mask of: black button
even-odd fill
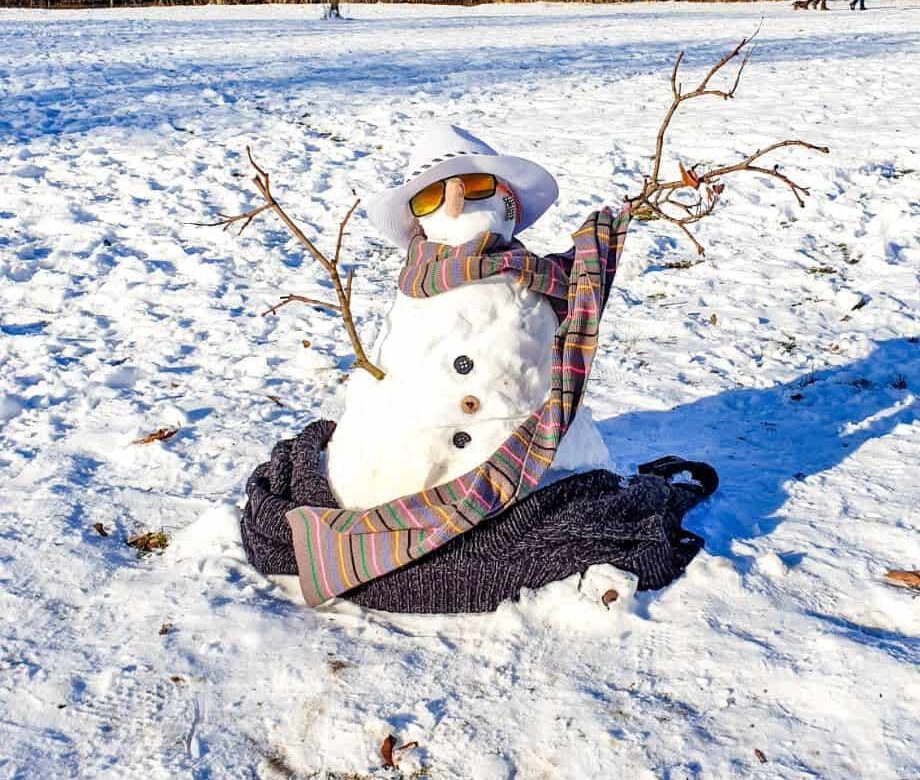
[[[461,355],[454,360],[453,365],[456,371],[461,374],[465,375],[471,372],[474,366],[472,359],[465,355]]]
[[[458,448],[464,448],[467,444],[471,442],[471,437],[468,433],[460,431],[454,434],[452,441],[454,445]]]

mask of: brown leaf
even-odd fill
[[[336,659],[332,659],[328,661],[328,665],[330,670],[333,674],[336,674],[340,671],[348,667],[348,665],[346,662]]]
[[[166,427],[158,429],[152,433],[134,441],[133,444],[149,444],[158,441],[164,441],[169,439],[175,435],[180,428],[178,427],[166,428]]]
[[[302,345],[304,348],[308,348],[311,346],[311,342],[307,339],[303,339],[302,341]]]
[[[756,757],[760,763],[767,763],[767,759],[764,753],[759,749],[754,749],[754,753]]]
[[[893,585],[914,589],[920,589],[920,570],[889,570],[885,576],[886,580]]]
[[[161,626],[158,632],[159,635],[167,635],[172,629],[172,623],[164,622]]]
[[[177,675],[172,675],[171,677],[170,675],[170,680],[175,684],[182,684],[186,681],[181,676]]]
[[[391,734],[384,741],[380,750],[384,763],[384,768],[397,768],[397,759],[395,753],[400,753],[418,748],[418,741],[413,741],[407,742],[400,746],[396,747],[396,737]]]
[[[393,760],[393,750],[396,743],[396,738],[391,734],[386,738],[381,746],[380,751],[384,768],[395,768],[396,765]]]
[[[284,406],[283,402],[276,396],[271,394],[267,394],[267,398],[272,401],[278,406],[283,408]]]
[[[126,541],[127,545],[136,549],[140,552],[150,552],[165,549],[168,545],[169,539],[166,533],[162,531],[155,531],[153,532],[146,532],[129,537]]]
[[[97,522],[93,524],[93,528],[99,536],[104,537],[108,537],[109,533],[105,528],[101,522]]]
[[[604,593],[602,597],[602,602],[605,606],[609,607],[610,604],[618,600],[619,594],[617,590],[611,588]]]
[[[678,164],[682,181],[685,186],[697,189],[699,188],[700,182],[699,178],[692,169],[686,169],[680,161]]]

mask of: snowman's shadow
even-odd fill
[[[709,462],[719,471],[721,487],[709,502],[688,517],[687,527],[705,536],[708,551],[732,558],[731,541],[768,534],[783,521],[782,509],[788,498],[790,485],[837,466],[869,440],[884,436],[901,424],[910,424],[920,418],[914,394],[920,386],[920,342],[904,338],[879,342],[868,357],[842,366],[804,375],[790,382],[761,389],[732,390],[665,411],[641,411],[624,414],[598,423],[615,462],[632,465],[668,453]],[[796,564],[796,551],[789,551],[787,563]],[[828,495],[831,505],[836,497]]]

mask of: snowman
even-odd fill
[[[366,372],[356,372],[349,381],[344,410],[326,451],[329,484],[340,506],[351,509],[372,507],[451,481],[482,463],[546,400],[550,391],[553,339],[560,322],[547,297],[522,285],[514,274],[502,273],[428,297],[414,297],[398,291],[369,357],[386,374],[381,381]],[[420,138],[403,184],[372,196],[365,205],[371,222],[392,242],[412,255],[413,238],[455,247],[498,235],[506,244],[531,225],[554,203],[559,190],[554,179],[543,167],[522,158],[499,153],[483,141],[453,125],[436,126]],[[610,457],[588,409],[582,406],[568,429],[541,486],[567,473],[607,467]]]
[[[503,600],[601,564],[613,564],[636,576],[636,587],[659,588],[679,576],[703,543],[680,526],[683,514],[715,490],[718,479],[710,466],[669,456],[639,467],[640,475],[624,480],[607,469],[609,454],[582,399],[599,339],[599,325],[632,214],[629,208],[596,210],[572,235],[573,247],[563,254],[536,256],[515,238],[551,206],[559,192],[552,176],[536,163],[500,153],[463,129],[445,124],[421,136],[404,184],[370,197],[366,212],[379,230],[407,253],[396,296],[368,358],[383,378],[364,370],[352,374],[339,421],[315,420],[293,439],[280,441],[247,482],[248,498],[239,526],[247,559],[264,574],[298,574],[305,603],[314,607],[340,596],[367,607],[400,612],[471,612],[493,610]],[[697,484],[671,487],[668,479],[687,470]]]

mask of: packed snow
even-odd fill
[[[0,777],[635,778],[908,778],[920,775],[920,615],[916,593],[884,582],[885,570],[920,566],[920,431],[916,395],[920,382],[920,92],[920,11],[915,4],[871,1],[863,13],[834,1],[829,12],[794,12],[788,4],[684,5],[348,6],[345,20],[321,22],[319,7],[285,6],[0,12],[0,581]],[[305,306],[260,316],[284,292],[323,296],[329,283],[274,217],[261,218],[242,237],[194,225],[256,205],[244,146],[270,171],[277,196],[327,250],[353,195],[399,183],[420,126],[453,120],[500,148],[543,164],[561,183],[559,203],[521,237],[534,251],[561,251],[587,212],[635,192],[648,165],[675,55],[684,46],[687,84],[764,20],[737,100],[699,102],[674,122],[667,161],[730,162],[766,143],[796,136],[832,148],[829,156],[784,149],[775,158],[813,194],[801,209],[781,184],[750,176],[727,183],[724,207],[697,230],[706,258],[665,225],[633,225],[608,311],[587,398],[617,471],[668,453],[710,461],[723,478],[719,492],[687,518],[708,544],[683,577],[659,593],[632,594],[630,578],[606,566],[544,588],[489,615],[426,617],[367,612],[342,601],[318,612],[305,608],[292,581],[265,579],[244,562],[234,529],[247,476],[277,442],[317,416],[340,416],[351,350],[334,314]],[[354,308],[365,343],[372,342],[393,299],[401,258],[358,211],[345,242],[347,264],[355,269]],[[140,556],[123,542],[134,533],[163,529],[170,547]],[[417,746],[397,752],[398,769],[384,769],[379,747],[388,735]],[[131,442],[178,425],[176,435],[146,445]],[[607,606],[600,598],[612,585],[622,597]]]

